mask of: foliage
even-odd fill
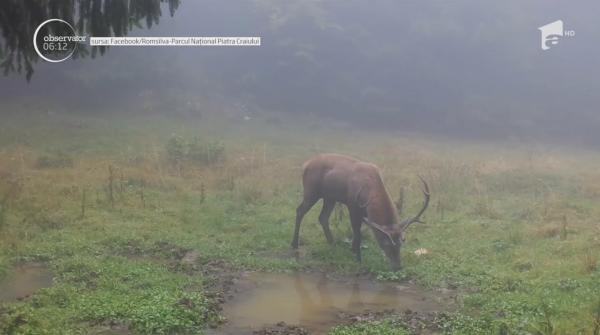
[[[168,141],[166,147],[167,156],[169,161],[173,163],[180,164],[186,161],[196,163],[207,165],[223,161],[225,147],[223,143],[219,141],[203,141],[198,137],[194,137],[189,140],[177,135],[172,135]]]
[[[160,2],[168,2],[171,17],[179,5],[179,0],[163,0],[149,1],[133,0],[128,6],[115,2],[108,2],[100,6],[97,1],[66,0],[62,2],[49,2],[45,3],[31,2],[23,2],[16,0],[8,0],[3,3],[2,10],[11,14],[2,28],[4,38],[0,43],[0,69],[6,75],[13,72],[24,73],[28,82],[31,78],[34,71],[33,63],[37,62],[38,57],[35,53],[32,43],[28,43],[39,24],[50,18],[61,17],[76,24],[78,35],[105,35],[125,36],[134,27],[143,28],[139,21],[145,21],[148,29],[158,23],[161,12]],[[75,57],[85,57],[90,53],[83,44],[76,49]],[[105,51],[105,47],[92,48],[93,57],[99,49],[102,55]]]
[[[38,157],[35,163],[35,167],[39,169],[55,169],[73,167],[73,159],[67,154],[61,151],[43,155]]]
[[[193,137],[188,144],[187,155],[191,161],[197,162],[205,164],[209,164],[219,162],[223,159],[225,148],[224,144],[219,141],[203,141],[197,137]]]

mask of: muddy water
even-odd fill
[[[39,289],[49,287],[52,285],[52,274],[45,265],[37,263],[31,263],[23,265],[17,267],[10,272],[7,277],[0,280],[0,302],[13,301],[26,297],[34,293]]]
[[[349,313],[361,313],[367,310],[374,312],[392,309],[401,312],[407,309],[418,312],[431,312],[444,310],[448,298],[435,293],[421,290],[416,287],[389,283],[380,283],[364,279],[330,279],[324,274],[316,275],[302,274],[288,275],[251,273],[238,284],[238,293],[224,305],[223,313],[229,321],[222,327],[209,333],[214,334],[241,334],[250,333],[267,325],[272,325],[282,321],[288,324],[300,325],[317,334],[325,333],[329,328],[341,322],[340,316]]]

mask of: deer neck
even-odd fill
[[[398,222],[398,218],[396,210],[390,197],[388,193],[383,186],[371,190],[370,195],[370,200],[366,210],[367,217],[372,221],[380,225],[392,225]]]

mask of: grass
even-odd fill
[[[101,117],[60,114],[42,116],[19,113],[5,116],[0,131],[0,279],[13,264],[38,260],[48,263],[56,277],[54,286],[37,292],[32,298],[0,306],[0,334],[74,334],[92,332],[112,324],[124,325],[137,333],[194,333],[219,320],[207,287],[215,278],[205,271],[188,273],[173,266],[171,252],[161,247],[167,245],[198,252],[203,259],[224,261],[234,268],[273,271],[332,271],[349,274],[368,271],[382,280],[413,280],[424,286],[450,288],[460,291],[460,308],[445,321],[444,328],[448,334],[592,334],[597,328],[600,281],[598,258],[600,251],[599,207],[600,191],[599,155],[593,152],[523,147],[514,144],[461,142],[420,138],[416,135],[354,131],[351,136],[343,129],[331,129],[312,120],[286,119],[274,125],[258,117],[248,122],[233,122],[205,112],[201,120],[129,115]],[[412,226],[402,250],[404,270],[393,274],[368,232],[362,264],[357,264],[344,240],[352,234],[344,212],[331,217],[336,246],[328,246],[318,224],[316,208],[307,215],[301,230],[302,258],[297,261],[289,254],[295,209],[301,198],[300,168],[303,161],[317,152],[340,152],[371,161],[381,166],[389,192],[396,196],[404,186],[406,214],[420,207],[419,172],[429,181],[432,191],[432,204],[425,216],[426,224]],[[198,138],[214,145],[221,159],[178,159],[174,165],[168,152],[181,143],[193,143]],[[406,332],[389,319],[369,324],[336,327],[331,334],[395,334]],[[425,247],[430,253],[418,257],[412,252]]]
[[[10,305],[3,311],[1,333],[75,333],[86,332],[103,323],[122,323],[128,325],[135,332],[146,334],[202,331],[209,319],[218,317],[209,309],[209,304],[203,294],[198,292],[188,292],[184,289],[198,281],[191,277],[173,273],[150,264],[137,262],[133,263],[118,257],[103,257],[75,256],[53,262],[53,270],[57,273],[56,284],[51,288],[42,290],[29,301]]]
[[[354,325],[348,326],[340,326],[336,327],[330,331],[329,335],[406,335],[410,334],[399,324],[396,324],[391,321],[388,320],[384,321],[376,321],[362,322]]]

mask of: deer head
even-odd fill
[[[390,225],[381,225],[365,217],[363,222],[379,232],[379,237],[376,233],[376,238],[380,247],[384,252],[386,256],[390,261],[393,271],[400,269],[400,257],[399,252],[401,246],[405,240],[405,231],[414,223],[423,223],[420,218],[428,206],[430,198],[430,194],[428,185],[424,179],[420,176],[419,177],[423,185],[422,192],[423,192],[425,199],[422,207],[416,216],[401,221]]]

